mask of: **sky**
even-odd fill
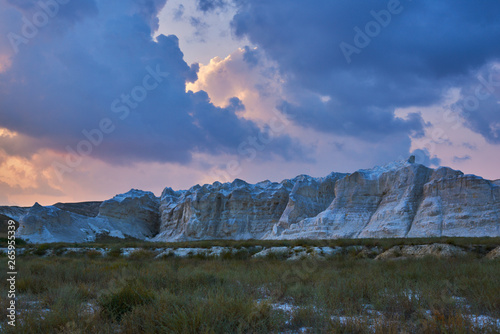
[[[229,182],[237,178],[253,183],[265,180],[279,181],[301,174],[324,176],[332,172],[351,172],[415,155],[417,161],[430,167],[446,166],[493,180],[500,176],[500,3],[492,1],[441,0],[311,1],[243,0],[0,0],[0,205],[48,205],[58,202],[105,200],[132,188],[148,190],[160,195],[163,188],[186,189],[198,183]]]

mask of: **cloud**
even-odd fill
[[[63,191],[52,183],[50,178],[46,173],[50,165],[50,160],[45,159],[50,153],[44,151],[34,154],[29,158],[17,156],[10,156],[0,148],[0,193],[3,195],[0,198],[0,205],[11,204],[22,204],[20,205],[32,204],[36,201],[35,197],[47,197],[52,199],[56,199],[63,196]],[[30,197],[30,201],[16,201],[21,197]]]
[[[191,26],[196,29],[195,30],[194,35],[200,42],[206,42],[205,39],[205,32],[209,26],[208,25],[201,17],[197,17],[191,16],[189,21]]]
[[[460,157],[456,156],[453,158],[453,162],[458,163],[460,163],[466,161],[471,160],[471,157],[468,155],[467,155]]]
[[[282,100],[282,85],[283,79],[280,74],[276,63],[267,59],[261,50],[249,47],[244,47],[235,51],[223,59],[219,58],[214,58],[207,64],[200,67],[197,81],[188,85],[189,89],[195,91],[203,90],[207,92],[214,104],[218,106],[226,106],[230,97],[236,96],[243,102],[246,108],[239,112],[247,119],[253,120],[262,127],[266,126],[275,126],[282,132],[301,144],[298,149],[289,149],[290,155],[303,155],[306,159],[299,161],[292,167],[289,161],[285,163],[278,159],[270,164],[259,164],[263,174],[260,178],[268,178],[273,169],[283,170],[283,164],[289,166],[291,172],[282,176],[291,177],[295,174],[308,173],[319,176],[325,175],[333,171],[343,171],[350,172],[357,169],[377,165],[381,165],[401,157],[406,159],[409,155],[410,139],[404,131],[376,141],[365,141],[332,133],[321,132],[311,127],[305,127],[293,119],[294,115],[283,113],[276,109],[276,105]],[[250,168],[255,171],[256,166],[249,163],[246,159],[247,155],[243,155],[241,161],[243,168]],[[257,63],[247,61],[248,51],[257,57]],[[248,172],[234,177],[247,178]],[[250,176],[255,181],[261,180],[254,174]],[[301,146],[305,147],[302,154],[298,154]],[[286,122],[280,123],[281,117],[286,118]],[[267,173],[262,170],[269,169]]]
[[[208,12],[223,8],[227,6],[227,2],[223,0],[197,0],[197,9],[203,12]]]
[[[500,63],[494,63],[485,66],[474,72],[470,79],[461,88],[460,99],[451,107],[464,117],[466,126],[472,130],[482,135],[489,143],[496,144],[500,144]]]
[[[243,60],[247,63],[252,67],[256,66],[259,62],[259,58],[261,57],[259,54],[258,50],[255,49],[257,48],[252,49],[248,46],[245,46],[244,49]]]
[[[184,13],[185,9],[184,5],[180,4],[179,5],[174,11],[173,17],[175,21],[179,21],[182,20]]]
[[[183,189],[197,182],[214,180],[209,170],[225,172],[236,159],[242,171],[234,176],[256,182],[266,178],[277,180],[303,173],[321,176],[333,171],[349,172],[405,157],[413,150],[421,163],[436,166],[442,162],[483,175],[498,178],[497,163],[485,163],[497,158],[500,129],[498,87],[471,112],[465,103],[475,96],[481,75],[487,82],[498,68],[500,31],[497,22],[500,5],[447,0],[434,2],[384,0],[379,2],[319,0],[313,4],[301,1],[171,0],[163,13],[160,29],[158,15],[166,0],[127,0],[116,2],[101,0],[72,1],[60,6],[57,13],[26,38],[23,33],[42,12],[38,0],[0,0],[0,173],[0,193],[11,202],[28,203],[43,197],[46,203],[67,200],[104,199],[133,187],[160,191],[165,184]],[[67,149],[85,151],[91,143],[91,154],[60,183],[51,163],[75,158]],[[287,122],[268,144],[262,144],[272,130],[274,118],[287,115]],[[447,109],[446,102],[460,118],[444,126],[437,124]],[[381,27],[379,33],[370,32],[370,41],[362,47],[357,44],[363,36],[357,34],[377,27],[373,22]],[[457,92],[458,103],[443,101],[443,95],[451,89]],[[398,8],[387,24],[382,21],[390,3]],[[347,57],[341,48],[344,42],[358,49]],[[232,33],[241,40],[230,40],[229,23],[232,19]],[[432,133],[441,133],[438,137],[449,138],[436,141]],[[22,39],[8,39],[12,32]],[[468,153],[472,159],[458,161]],[[41,0],[50,4],[59,0]]]
[[[214,106],[205,92],[192,93],[186,92],[186,83],[197,80],[198,63],[190,66],[184,61],[177,37],[173,35],[160,35],[155,39],[151,38],[158,27],[158,14],[166,0],[128,0],[117,3],[103,0],[72,2],[60,5],[57,13],[37,29],[36,34],[27,37],[23,35],[23,24],[44,12],[36,0],[26,0],[19,2],[1,0],[0,17],[9,17],[9,21],[0,23],[1,46],[10,45],[7,36],[11,31],[25,39],[17,45],[19,51],[9,53],[10,65],[0,73],[0,127],[16,132],[37,145],[21,145],[10,141],[6,148],[12,154],[30,154],[36,149],[46,148],[60,153],[91,152],[92,157],[114,164],[126,164],[138,162],[189,162],[194,152],[203,152],[211,154],[237,152],[238,145],[249,136],[263,134],[262,130],[254,123],[238,116],[238,112],[243,106],[236,100],[223,107]],[[290,157],[288,147],[289,139],[283,137],[273,153]]]
[[[193,91],[202,99],[210,99],[215,106],[231,110],[236,114],[259,125],[261,133],[256,129],[249,129],[250,136],[246,138],[244,142],[239,143],[238,152],[241,159],[241,152],[248,152],[247,149],[252,146],[252,143],[256,137],[258,142],[254,144],[260,159],[265,160],[276,158],[273,152],[281,152],[281,156],[287,161],[295,160],[302,161],[312,161],[311,156],[315,153],[313,148],[306,144],[287,126],[290,122],[274,107],[279,96],[279,85],[276,77],[272,75],[273,71],[273,65],[261,60],[261,66],[255,68],[246,61],[247,48],[240,48],[223,59],[216,57],[211,60],[209,64],[201,66],[198,75],[198,80],[187,85],[188,89]],[[231,137],[233,127],[231,118],[220,112],[221,118],[219,122],[213,122],[213,132],[218,133],[222,128],[226,128],[227,139]],[[262,90],[255,87],[266,87],[266,95],[261,95]],[[203,116],[199,115],[202,121]]]
[[[231,97],[237,97],[245,104],[245,109],[239,112],[246,119],[250,119],[260,124],[265,123],[269,123],[270,119],[275,116],[277,111],[275,107],[281,96],[281,80],[275,64],[260,56],[257,50],[252,50],[248,47],[243,47],[236,50],[223,59],[218,57],[212,58],[208,64],[201,66],[198,75],[198,80],[187,85],[188,90],[198,91],[202,90],[208,93],[213,104],[220,107],[225,106]],[[248,56],[249,52],[259,57],[258,62],[248,62]]]
[[[239,1],[240,7],[232,22],[234,35],[246,38],[279,64],[281,72],[286,80],[287,97],[281,105],[297,116],[296,121],[321,131],[339,133],[371,141],[403,132],[410,136],[421,135],[425,126],[420,114],[413,114],[407,119],[400,119],[394,115],[394,109],[414,106],[429,106],[441,102],[448,83],[461,84],[472,80],[471,71],[491,63],[500,57],[500,44],[492,42],[500,39],[498,20],[500,13],[500,3],[475,3],[449,0],[437,2],[392,0],[375,2],[357,0],[351,1],[318,1],[310,5],[298,0],[284,1]],[[485,117],[484,125],[472,116],[483,133],[492,132],[490,140],[496,141],[497,127],[490,117]],[[357,50],[347,57],[341,48],[342,42],[354,46]]]
[[[478,149],[477,146],[477,145],[467,142],[466,142],[462,144],[462,146],[470,150],[475,151]]]

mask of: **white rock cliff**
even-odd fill
[[[444,167],[433,169],[415,163],[412,157],[407,161],[401,161],[349,174],[333,173],[321,179],[303,175],[279,183],[264,181],[253,185],[237,179],[231,183],[214,183],[210,185],[197,185],[185,191],[176,191],[166,187],[159,199],[150,192],[133,190],[104,202],[68,203],[45,207],[36,204],[31,208],[0,207],[0,214],[17,218],[20,224],[18,235],[32,242],[74,242],[91,241],[101,235],[157,241],[168,241],[222,239],[300,239],[418,237],[463,236],[500,236],[500,180],[491,181]]]
[[[42,206],[37,203],[19,218],[19,226],[17,236],[33,243],[66,242],[83,242],[94,241],[99,236],[108,236],[120,238],[130,237],[140,239],[145,239],[153,236],[157,233],[159,224],[159,199],[153,193],[136,190],[132,190],[126,193],[115,197],[100,204],[97,216],[84,215],[61,209],[55,206]]]

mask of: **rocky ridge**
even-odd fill
[[[136,190],[132,190],[124,194],[119,195],[101,203],[98,208],[97,216],[75,213],[88,207],[88,203],[83,203],[82,208],[78,208],[78,204],[72,203],[70,212],[55,206],[42,206],[37,203],[18,218],[19,226],[16,236],[33,243],[68,242],[90,242],[101,236],[107,236],[121,238],[129,237],[143,239],[154,236],[157,232],[159,221],[159,201],[153,193]],[[9,216],[6,209],[4,215]]]
[[[253,185],[238,179],[229,184],[217,182],[180,191],[166,187],[159,198],[150,192],[132,190],[104,202],[64,203],[43,207],[37,204],[30,208],[0,207],[0,214],[20,222],[18,236],[32,242],[81,242],[94,240],[100,236],[127,237],[155,241],[172,241],[226,239],[305,239],[423,237],[460,236],[467,237],[500,236],[500,180],[491,181],[445,167],[434,169],[417,164],[412,156],[409,160],[394,162],[384,166],[358,171],[351,174],[333,173],[325,177],[319,178],[303,175],[277,182],[265,181]]]
[[[314,217],[304,219],[283,231],[269,235],[271,239],[323,238],[364,238],[464,236],[472,237],[487,236],[500,236],[500,187],[494,183],[474,175],[465,175],[461,172],[445,167],[441,167],[435,170],[416,163],[411,159],[407,161],[402,161],[368,170],[360,170],[338,181],[335,186],[335,198],[326,210]]]

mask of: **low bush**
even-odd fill
[[[131,311],[134,307],[151,303],[154,298],[154,294],[141,285],[134,282],[129,282],[117,291],[102,295],[98,302],[101,309],[101,314],[105,317],[117,321],[121,319],[123,315]]]
[[[112,258],[116,258],[121,256],[122,252],[122,251],[121,247],[117,246],[113,246],[107,253],[107,257],[108,256]]]
[[[128,258],[132,260],[138,260],[140,261],[148,259],[152,259],[155,257],[155,253],[153,251],[146,249],[141,249],[131,253]]]

